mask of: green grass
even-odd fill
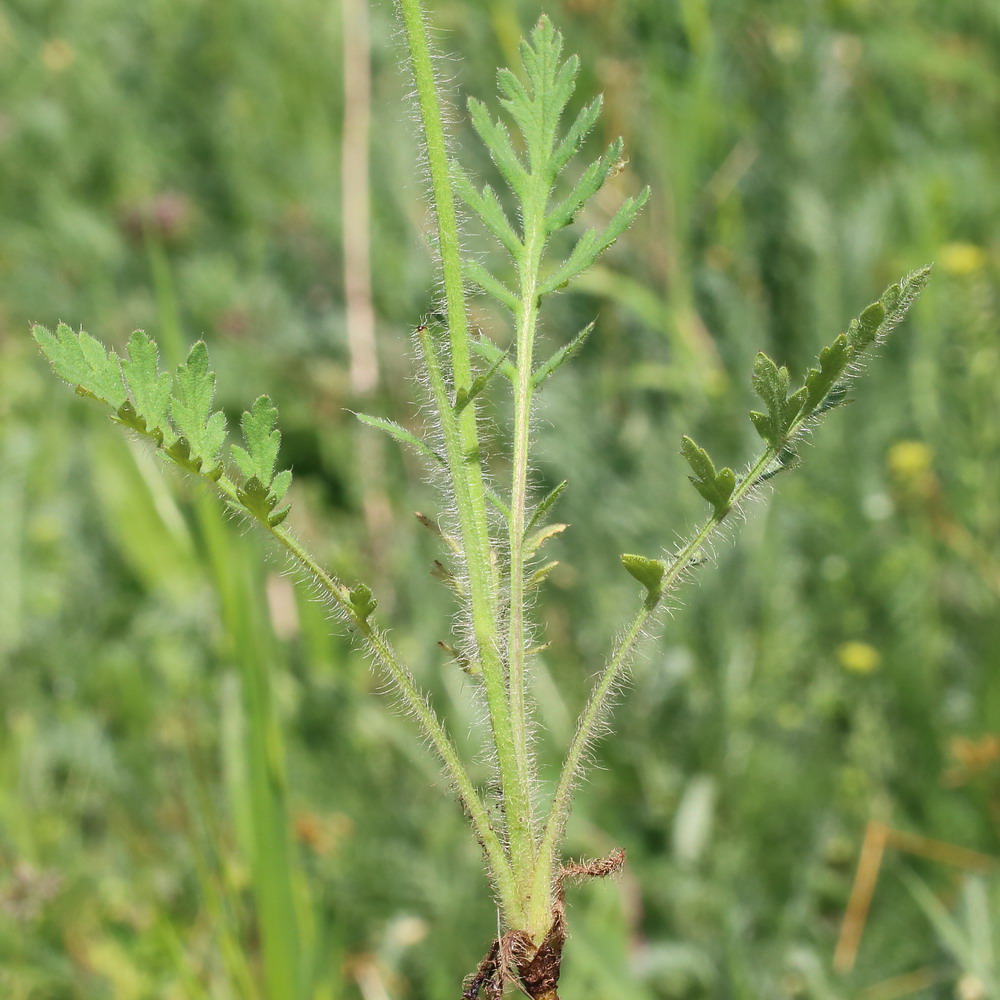
[[[700,500],[683,483],[682,430],[729,463],[749,453],[747,369],[756,348],[801,368],[836,324],[908,268],[936,258],[935,285],[869,375],[865,403],[834,415],[799,472],[684,595],[685,607],[637,668],[569,831],[574,855],[629,850],[626,876],[572,893],[574,940],[563,971],[566,997],[852,997],[863,987],[933,963],[944,977],[921,995],[951,997],[960,966],[899,871],[912,868],[965,921],[950,871],[895,858],[880,884],[855,973],[840,980],[829,964],[867,818],[998,855],[998,763],[948,784],[952,739],[1000,732],[999,424],[1000,166],[1000,16],[988,1],[725,5],[575,2],[548,7],[585,67],[580,92],[606,92],[608,136],[623,134],[632,159],[622,182],[653,185],[648,211],[578,295],[560,300],[560,328],[576,331],[600,313],[595,335],[552,387],[539,429],[544,480],[572,480],[559,516],[573,526],[543,610],[555,640],[536,684],[544,721],[559,742],[537,748],[550,771],[633,584],[612,565],[618,550],[645,551],[696,520]],[[409,513],[434,504],[408,457],[385,452],[361,479],[346,360],[339,191],[341,26],[336,4],[8,3],[0,20],[0,428],[0,992],[15,998],[265,997],[268,958],[240,736],[246,726],[238,648],[265,651],[271,710],[282,731],[293,842],[288,855],[304,988],[322,997],[449,997],[495,933],[474,845],[407,721],[386,712],[365,665],[312,601],[290,587],[277,556],[259,572],[258,543],[52,386],[28,339],[28,322],[83,324],[121,344],[138,325],[183,350],[202,333],[209,340],[231,416],[265,390],[279,402],[302,532],[344,573],[374,558],[405,652],[461,740],[471,731],[463,674],[437,653],[448,597],[426,585],[433,546]],[[374,7],[374,295],[384,378],[374,407],[411,426],[408,331],[426,309],[431,260],[419,253],[423,194],[388,6]],[[486,94],[536,6],[439,4],[460,91]],[[83,422],[102,487],[71,454],[67,431]],[[247,569],[236,596],[217,589],[218,552]],[[878,654],[870,674],[845,670],[853,641]],[[478,155],[468,123],[458,122],[465,153]],[[137,225],[159,197],[160,224]]]

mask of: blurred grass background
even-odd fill
[[[470,755],[477,751],[465,678],[434,645],[447,636],[448,597],[427,585],[434,547],[410,515],[438,504],[418,465],[354,427],[348,408],[418,423],[408,332],[433,305],[422,180],[390,4],[329,0],[147,0],[6,0],[0,19],[0,991],[13,1000],[453,997],[496,931],[474,844],[432,761],[346,641],[261,542],[55,383],[28,339],[28,323],[65,321],[120,346],[137,326],[159,337],[172,363],[197,336],[208,340],[230,417],[266,390],[281,408],[285,458],[297,474],[293,524],[340,573],[373,578],[397,639]],[[858,403],[831,417],[797,471],[707,568],[636,670],[569,829],[569,850],[590,857],[624,845],[630,862],[621,881],[572,890],[564,995],[571,999],[997,997],[999,880],[889,852],[853,973],[835,974],[830,963],[867,821],[1000,856],[1000,77],[1000,9],[994,0],[755,0],[552,0],[547,9],[583,60],[580,93],[605,92],[603,139],[624,135],[631,159],[607,201],[649,182],[654,198],[630,236],[546,316],[551,344],[600,317],[586,351],[551,385],[538,428],[540,484],[572,483],[558,515],[573,526],[551,551],[563,561],[540,608],[553,642],[537,675],[543,766],[554,768],[589,680],[636,589],[616,563],[619,551],[651,551],[689,528],[702,511],[676,450],[685,431],[733,465],[751,455],[749,364],[759,348],[800,369],[856,312],[908,268],[936,260],[932,287],[857,389]],[[433,12],[456,93],[486,96],[539,8],[525,0],[441,1]],[[455,114],[456,147],[466,164],[490,171],[462,114]],[[477,322],[499,340],[509,335],[492,307],[477,302]],[[360,184],[370,129],[370,213]]]

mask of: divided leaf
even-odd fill
[[[868,348],[871,344],[880,342],[902,321],[912,304],[924,289],[930,277],[931,267],[925,266],[909,273],[898,282],[887,287],[877,302],[872,303],[850,324],[847,334],[849,345],[858,352]]]
[[[289,488],[292,478],[291,470],[284,470],[276,475],[274,471],[280,446],[281,434],[276,428],[277,410],[267,395],[261,395],[254,403],[250,410],[243,413],[241,423],[246,448],[233,444],[231,450],[233,459],[245,478],[245,483],[237,489],[237,496],[243,506],[256,517],[272,526],[277,526],[288,515],[288,506],[275,513],[275,509]]]
[[[121,366],[135,405],[127,400],[119,410],[119,418],[129,426],[156,439],[160,444],[171,431],[169,417],[172,382],[171,374],[160,370],[157,344],[143,330],[137,330],[132,333],[127,346],[128,356],[121,359]]]
[[[32,328],[33,335],[57,375],[77,388],[78,392],[108,403],[116,410],[127,401],[118,355],[106,348],[83,330],[77,335],[67,324],[59,323],[55,334],[39,324]]]
[[[452,162],[452,172],[456,192],[462,199],[482,220],[486,226],[516,260],[523,248],[520,238],[509,221],[498,196],[490,185],[485,185],[480,193],[457,163]]]
[[[360,413],[354,414],[361,422],[383,431],[400,443],[412,448],[423,456],[437,463],[444,465],[445,459],[414,434],[394,421],[388,419]]]
[[[471,97],[468,104],[471,121],[520,205],[521,234],[511,223],[497,193],[489,186],[478,189],[456,164],[452,169],[456,192],[477,215],[508,252],[520,270],[527,263],[536,270],[542,257],[541,248],[550,235],[568,225],[622,163],[623,140],[617,138],[599,158],[587,167],[567,195],[552,208],[548,207],[554,183],[596,122],[603,104],[600,97],[583,106],[560,138],[559,122],[574,92],[580,62],[575,55],[562,61],[563,39],[544,15],[520,48],[521,76],[505,68],[498,73],[499,102],[519,132],[524,155],[518,155],[504,124],[493,119],[483,103]],[[590,265],[627,229],[649,196],[648,188],[635,198],[627,198],[603,229],[590,229],[581,236],[563,264],[537,285],[538,297],[557,290]],[[466,278],[516,313],[519,298],[489,270],[475,261],[465,267]]]
[[[850,361],[851,351],[846,334],[840,334],[831,345],[823,348],[819,356],[819,369],[811,368],[807,373],[805,381],[806,396],[803,411],[810,414],[825,401],[844,373]]]
[[[572,223],[577,213],[591,197],[600,190],[608,176],[621,162],[623,151],[623,140],[619,137],[609,147],[605,154],[587,168],[568,196],[559,203],[546,217],[546,229],[550,234]],[[600,108],[599,102],[595,102],[598,112]]]
[[[516,123],[523,137],[531,171],[535,176],[551,172],[550,181],[556,176],[551,163],[559,120],[574,90],[580,61],[575,54],[561,63],[562,37],[548,17],[543,16],[531,33],[530,42],[521,40],[520,54],[527,87],[507,68],[498,72],[498,84],[503,97],[500,102]]]
[[[606,226],[600,232],[595,228],[588,229],[579,239],[565,262],[554,270],[542,283],[539,289],[539,296],[548,294],[565,286],[574,277],[591,266],[601,254],[611,246],[631,224],[650,196],[650,190],[647,186],[638,196],[627,198]]]
[[[175,376],[160,371],[158,346],[144,331],[136,330],[129,339],[127,357],[120,358],[84,332],[77,334],[61,323],[55,335],[39,325],[32,332],[56,373],[77,387],[77,391],[112,404],[115,421],[154,440],[161,454],[187,470],[216,481],[222,479],[223,467],[218,458],[227,433],[224,413],[212,410],[216,379],[209,366],[207,346],[201,340],[192,346],[185,363],[178,366]],[[241,419],[245,448],[235,444],[230,451],[245,480],[241,486],[226,481],[223,492],[231,503],[234,497],[248,513],[274,528],[286,518],[290,508],[275,509],[288,491],[292,477],[290,469],[274,474],[281,437],[275,425],[278,412],[267,396],[260,396]]]
[[[553,374],[564,363],[577,354],[594,328],[596,321],[592,321],[585,327],[568,343],[559,349],[545,362],[536,369],[532,376],[532,384],[536,387]]]
[[[474,98],[469,98],[468,105],[472,124],[489,151],[492,158],[508,184],[514,193],[523,193],[528,179],[528,174],[514,150],[509,134],[503,124],[492,119],[485,105]]]
[[[273,476],[281,439],[280,433],[275,427],[277,415],[277,410],[267,395],[262,395],[255,401],[250,410],[243,413],[241,423],[246,449],[234,444],[231,449],[234,460],[247,480],[255,476],[263,484],[270,486]]]
[[[808,389],[804,386],[788,397],[789,373],[786,367],[778,367],[773,360],[763,353],[758,353],[755,359],[752,378],[753,387],[767,407],[767,414],[751,410],[750,417],[760,436],[772,447],[776,447],[786,438],[800,416],[805,402],[808,397]]]
[[[736,476],[731,468],[724,468],[717,472],[714,463],[706,451],[700,447],[688,436],[683,436],[681,451],[695,475],[689,478],[702,497],[712,505],[716,516],[721,518],[728,512],[732,495],[736,484]]]
[[[178,366],[174,379],[171,413],[180,438],[168,451],[178,462],[196,472],[216,469],[218,455],[225,438],[226,426],[223,411],[212,411],[216,380],[214,372],[210,370],[207,348],[203,341],[198,341],[192,347],[185,362]]]

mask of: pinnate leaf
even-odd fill
[[[246,479],[256,476],[264,485],[271,486],[281,440],[280,432],[275,428],[277,411],[268,396],[262,395],[255,401],[250,410],[243,412],[241,423],[246,449],[236,445],[232,445],[232,456]]]
[[[358,413],[357,418],[362,422],[386,433],[398,442],[412,448],[423,456],[443,465],[445,461],[441,455],[432,449],[421,439],[411,432],[394,421],[384,418]]]
[[[489,185],[485,185],[481,191],[477,190],[464,172],[457,164],[453,163],[452,170],[456,191],[462,199],[482,220],[486,226],[515,259],[519,258],[523,248],[519,237],[510,222],[495,191]]]
[[[807,413],[814,411],[827,397],[844,373],[850,360],[851,351],[846,334],[840,334],[830,346],[823,348],[819,356],[819,368],[811,368],[807,373],[805,381],[806,398],[803,409]]]
[[[35,339],[57,375],[74,386],[82,393],[108,403],[116,410],[126,402],[126,393],[118,357],[114,352],[106,350],[102,344],[82,330],[78,335],[67,324],[59,323],[55,334],[40,325],[35,325],[32,331]]]
[[[580,237],[566,261],[558,267],[540,284],[539,295],[545,295],[565,286],[574,277],[591,266],[602,253],[610,247],[631,224],[640,210],[648,199],[650,191],[647,187],[638,196],[627,198],[603,230],[589,229]]]
[[[716,516],[722,517],[728,512],[736,481],[735,474],[731,468],[724,468],[717,472],[714,463],[706,451],[700,447],[688,436],[683,436],[681,452],[694,473],[690,480],[702,497],[712,505]]]
[[[577,334],[571,341],[560,348],[545,362],[538,367],[532,376],[532,383],[536,387],[557,371],[559,367],[579,352],[595,325],[593,320]]]
[[[178,366],[174,379],[171,411],[174,423],[189,453],[181,463],[195,471],[210,470],[216,468],[218,455],[224,442],[226,430],[225,418],[222,411],[212,411],[216,380],[214,372],[210,369],[207,347],[203,341],[198,341],[192,347],[185,362]],[[179,456],[184,450],[183,444],[176,452]]]
[[[169,415],[172,380],[170,374],[160,370],[157,344],[143,330],[135,330],[130,338],[127,347],[127,356],[121,359],[121,366],[134,404],[125,403],[119,413],[120,419],[137,430],[153,437],[161,443],[170,431]]]
[[[503,124],[493,120],[484,104],[474,98],[469,98],[468,105],[472,124],[489,151],[492,158],[511,189],[516,193],[524,193],[528,179],[528,174],[514,149],[507,131]]]

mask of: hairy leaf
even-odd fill
[[[807,372],[805,382],[806,398],[803,408],[804,412],[811,413],[825,400],[843,374],[849,362],[851,353],[846,334],[840,334],[832,344],[822,349],[819,356],[819,369],[813,368]]]
[[[457,164],[453,163],[452,168],[456,192],[475,213],[480,217],[486,226],[516,260],[524,249],[520,239],[509,221],[496,193],[489,185],[484,186],[480,193]]]
[[[473,125],[508,184],[515,193],[524,192],[529,175],[514,150],[510,137],[505,127],[492,119],[485,105],[474,98],[469,98],[468,105]]]
[[[500,103],[519,133],[524,156],[518,154],[504,125],[494,120],[481,102],[469,99],[470,119],[519,203],[523,236],[512,226],[497,194],[488,186],[479,191],[457,166],[452,168],[457,193],[503,245],[521,271],[527,257],[536,273],[542,256],[540,248],[551,234],[568,225],[622,162],[622,140],[614,141],[601,157],[587,167],[566,196],[550,208],[554,183],[598,118],[602,104],[600,97],[581,108],[564,134],[560,136],[560,120],[572,96],[579,67],[576,55],[562,60],[562,37],[544,15],[520,49],[521,75],[505,68],[498,73]],[[648,190],[624,202],[603,229],[588,229],[577,241],[564,263],[555,265],[548,276],[540,281],[533,275],[538,297],[555,291],[591,265],[624,232],[648,197]],[[485,267],[475,262],[466,265],[466,277],[516,314],[520,303],[514,293]]]
[[[621,555],[620,559],[626,571],[645,587],[650,598],[655,598],[659,596],[663,577],[666,569],[665,563],[661,560],[655,560],[639,555],[626,553]]]
[[[516,381],[517,374],[516,369],[507,352],[498,347],[486,337],[481,336],[470,339],[470,346],[471,350],[492,365],[499,363],[497,370],[502,372],[512,382]]]
[[[203,341],[198,341],[192,347],[185,362],[178,366],[174,379],[171,409],[174,424],[185,443],[188,454],[181,463],[197,471],[213,469],[225,438],[226,427],[224,413],[212,410],[216,381],[214,372],[210,370],[207,347]],[[184,446],[177,452],[182,455]]]
[[[530,531],[558,501],[569,484],[565,480],[556,485],[539,503],[535,509],[530,520],[527,525],[526,531]]]
[[[561,365],[574,356],[581,348],[595,326],[595,322],[593,321],[585,327],[568,343],[559,349],[545,362],[536,369],[532,376],[532,382],[536,387],[553,374]]]
[[[355,612],[363,622],[373,613],[377,606],[377,602],[368,586],[363,583],[359,583],[349,591],[349,600]]]
[[[437,452],[432,449],[422,440],[414,434],[394,421],[357,412],[356,417],[363,423],[383,431],[388,434],[398,442],[412,448],[422,455],[440,464],[445,464],[444,458]]]
[[[580,238],[565,262],[554,270],[542,283],[539,289],[539,295],[548,294],[564,286],[574,277],[591,266],[602,253],[610,247],[631,224],[648,199],[651,190],[647,187],[636,197],[627,198],[603,230],[589,229]]]
[[[702,497],[712,505],[717,516],[721,517],[728,511],[731,497],[736,483],[735,473],[728,467],[717,472],[714,463],[706,451],[700,447],[688,436],[683,436],[681,451],[695,475],[689,478]]]
[[[461,412],[470,403],[478,397],[492,378],[500,369],[508,359],[505,352],[498,352],[498,355],[488,370],[475,378],[468,390],[461,386],[457,391],[454,407],[456,414]]]
[[[135,330],[130,338],[127,347],[127,356],[120,361],[134,404],[134,420],[124,420],[130,425],[162,442],[169,432],[169,416],[172,382],[171,374],[160,371],[158,349],[154,340],[141,330]]]
[[[519,300],[515,294],[496,278],[481,264],[477,261],[466,261],[464,268],[465,276],[471,281],[493,297],[513,313],[517,312],[520,304]]]
[[[545,526],[526,539],[524,545],[524,553],[526,560],[534,556],[543,544],[550,539],[562,533],[567,529],[568,524],[556,523]]]
[[[231,451],[236,464],[246,478],[256,477],[264,484],[270,487],[281,441],[280,432],[275,428],[277,411],[268,396],[262,395],[255,401],[250,410],[243,412],[241,423],[246,450],[238,445],[233,445]]]
[[[59,323],[55,334],[39,324],[32,328],[33,335],[57,375],[74,386],[82,393],[108,403],[116,410],[126,402],[126,395],[119,360],[116,354],[105,349],[102,344],[85,332],[75,333],[65,323]]]

